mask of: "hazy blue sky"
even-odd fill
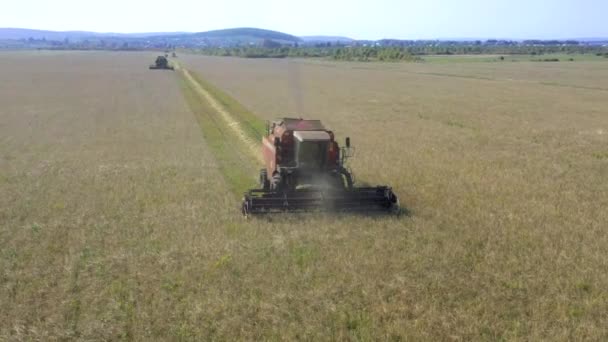
[[[164,1],[136,0],[8,0],[2,2],[0,14],[0,27],[15,27],[60,30],[83,30],[103,32],[196,31],[235,27],[256,27],[277,30],[297,35],[342,35],[360,39],[397,38],[411,39],[424,38],[477,37],[514,38],[555,38],[608,36],[608,0],[455,0],[421,0],[409,1],[387,0],[366,1],[348,0],[309,0],[293,2],[284,0],[218,0],[214,1],[198,0],[170,0]]]

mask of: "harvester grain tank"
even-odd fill
[[[334,138],[334,133],[324,127],[320,120],[306,120],[299,118],[283,118],[267,124],[267,135],[262,138],[262,151],[265,164],[259,175],[260,189],[252,189],[245,193],[242,205],[242,211],[244,215],[263,213],[324,210],[339,211],[396,211],[399,207],[398,198],[389,186],[355,187],[352,174],[345,166],[347,159],[353,156],[354,149],[350,145],[350,138],[346,138],[345,147],[340,147]]]
[[[149,69],[156,70],[174,70],[173,66],[170,65],[168,59],[164,56],[158,56],[156,59],[155,64],[149,66]]]

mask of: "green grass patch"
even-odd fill
[[[596,152],[592,153],[592,156],[597,159],[601,160],[608,159],[608,151],[599,151],[601,152]]]
[[[184,96],[192,111],[195,115],[207,144],[214,156],[221,173],[235,196],[239,196],[248,189],[255,186],[255,180],[256,170],[249,156],[243,151],[243,147],[240,143],[223,123],[214,110],[195,90],[191,84],[184,78],[180,76],[179,80]],[[230,99],[225,97],[224,101]],[[197,81],[201,82],[199,77]]]
[[[240,122],[245,131],[249,136],[257,141],[260,141],[265,133],[266,125],[265,121],[259,118],[235,99],[220,89],[214,86],[200,77],[199,75],[189,70],[189,71],[193,78],[223,106],[232,116],[236,120]]]
[[[461,128],[465,128],[466,126],[460,122],[453,120],[449,120],[445,122],[448,126]]]

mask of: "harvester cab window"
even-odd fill
[[[294,136],[297,141],[296,159],[299,168],[316,169],[322,168],[325,166],[327,158],[328,145],[330,138],[329,134],[325,131],[295,131]]]
[[[298,167],[310,169],[317,169],[322,168],[325,164],[327,152],[327,142],[319,141],[306,141],[302,142],[298,141],[298,148],[297,159]]]

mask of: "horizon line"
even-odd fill
[[[110,31],[96,31],[76,29],[64,30],[42,29],[36,28],[14,27],[0,27],[0,30],[10,29],[15,30],[23,30],[42,31],[58,33],[87,33],[108,35],[115,34],[122,35],[145,34],[193,34],[224,30],[239,29],[256,29],[277,32],[290,35],[298,38],[305,37],[334,37],[345,38],[357,41],[399,40],[409,40],[413,41],[430,40],[442,41],[459,40],[465,41],[484,40],[504,40],[513,41],[536,40],[548,41],[549,40],[579,40],[583,39],[588,40],[608,40],[608,37],[600,36],[574,37],[563,37],[541,38],[531,36],[526,38],[486,37],[479,36],[477,37],[457,37],[413,38],[400,38],[388,37],[373,39],[362,39],[340,34],[310,34],[298,35],[277,30],[255,27],[242,26],[240,27],[233,27],[207,30],[203,31],[133,31],[128,32]]]

